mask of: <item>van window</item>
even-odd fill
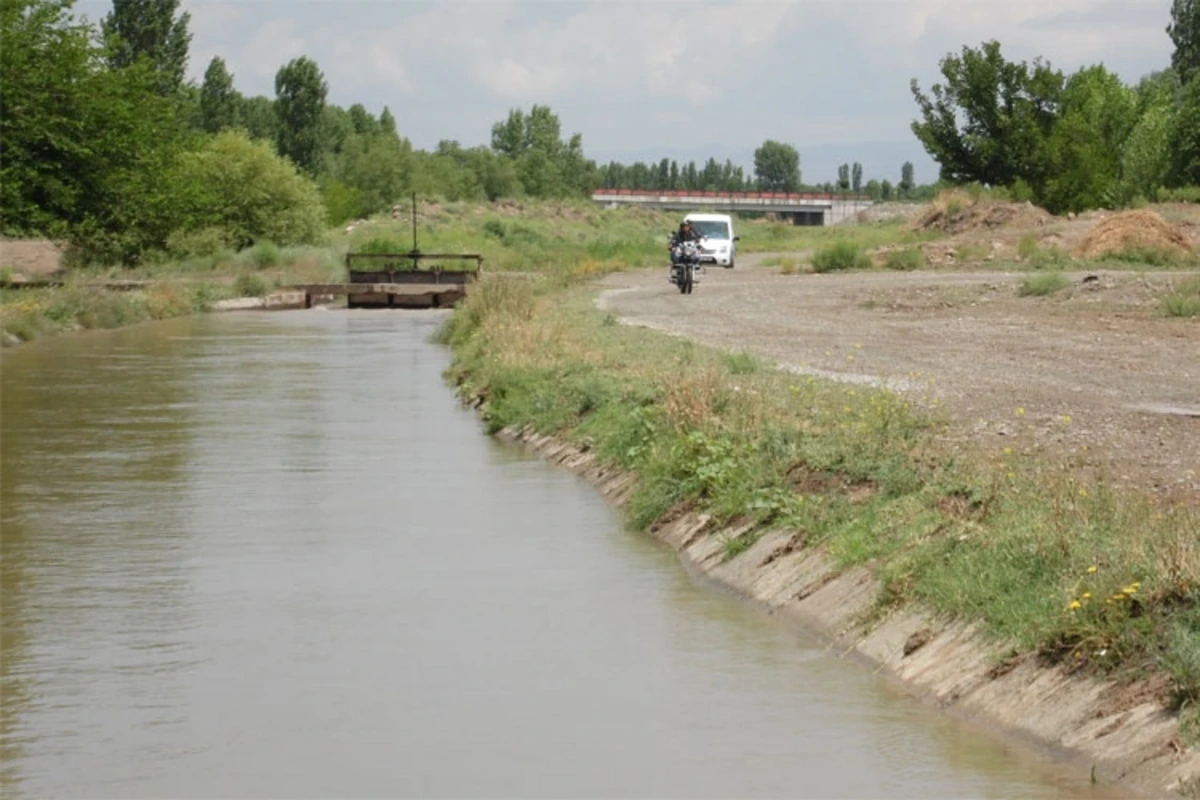
[[[692,220],[691,225],[702,236],[715,239],[730,239],[729,228],[728,224],[722,221],[700,221]]]

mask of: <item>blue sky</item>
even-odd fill
[[[193,40],[189,73],[198,80],[213,55],[224,57],[242,93],[273,95],[273,74],[290,58],[305,54],[317,61],[329,82],[331,101],[345,106],[360,102],[376,113],[389,105],[402,132],[418,147],[431,148],[441,139],[455,139],[465,145],[488,143],[491,125],[514,107],[548,104],[561,118],[565,134],[582,133],[586,154],[600,161],[674,157],[683,161],[715,155],[751,167],[753,148],[769,137],[798,147],[805,182],[833,180],[839,163],[860,161],[868,177],[898,179],[902,161],[913,160],[920,183],[936,179],[936,168],[910,132],[915,109],[908,83],[915,76],[926,90],[938,77],[938,60],[948,52],[996,37],[1009,58],[1028,59],[1041,55],[1063,70],[1101,62],[1130,82],[1168,63],[1172,45],[1165,32],[1171,0],[729,0],[576,0],[182,0],[192,17]],[[76,10],[97,21],[111,6],[106,0],[80,0]]]

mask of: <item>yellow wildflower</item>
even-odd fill
[[[1013,451],[1011,447],[1005,447],[1003,451],[1004,455],[1011,455]]]
[[[1090,599],[1093,595],[1089,592],[1085,592],[1081,595],[1083,599]]]
[[[1078,493],[1081,498],[1086,498],[1088,495],[1087,490],[1083,488],[1080,488]]]
[[[1070,602],[1068,608],[1071,610],[1075,610],[1081,608],[1081,603],[1077,600]]]
[[[1090,574],[1097,572],[1097,567],[1096,565],[1092,565],[1087,568],[1087,572]]]
[[[1015,412],[1017,416],[1024,416],[1025,412],[1025,411],[1024,407],[1017,407]]]

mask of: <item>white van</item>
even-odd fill
[[[701,244],[701,262],[714,263],[729,269],[735,266],[736,243],[741,238],[734,233],[733,221],[731,215],[694,213],[686,216],[685,220],[703,237]]]

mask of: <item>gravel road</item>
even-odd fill
[[[1077,460],[1086,474],[1102,474],[1117,485],[1136,485],[1189,505],[1200,504],[1200,325],[1194,320],[1160,318],[1154,314],[1155,298],[1180,273],[1140,275],[1128,272],[1070,274],[1073,286],[1050,297],[1019,297],[1019,273],[876,272],[784,275],[758,257],[743,257],[735,270],[710,268],[693,295],[683,296],[666,280],[666,268],[608,275],[598,304],[624,322],[684,336],[711,346],[750,352],[795,371],[891,388],[924,405],[937,405],[951,416],[947,439],[956,446],[1025,449]]]

